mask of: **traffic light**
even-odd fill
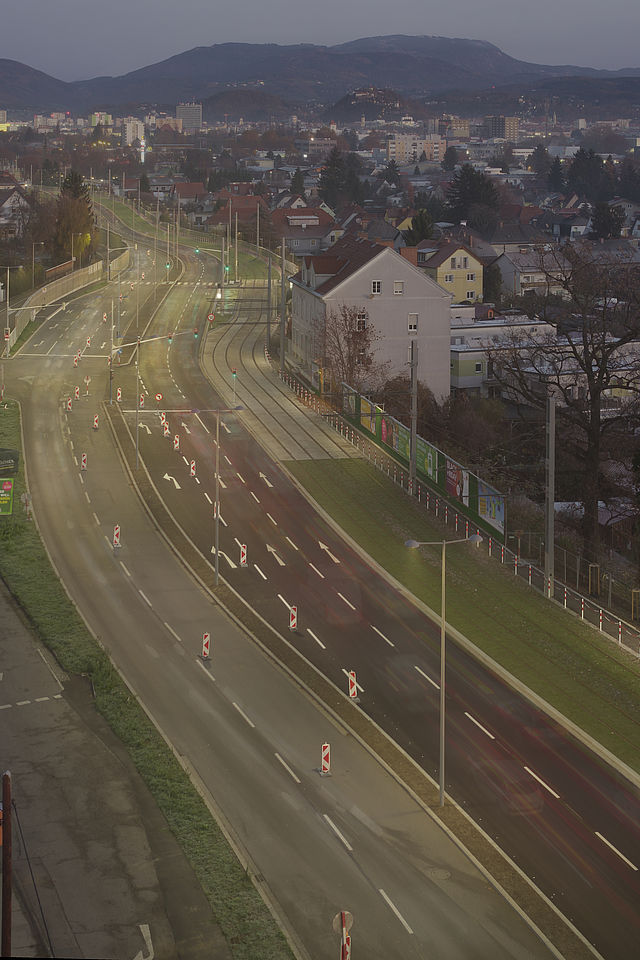
[[[171,333],[168,337],[168,344],[170,345],[172,344],[173,336]]]
[[[235,379],[237,376],[237,371],[235,367],[233,367],[232,370],[232,377]]]
[[[210,325],[212,325],[215,320],[215,313],[214,315],[213,313],[208,315],[208,320]]]
[[[199,255],[200,251],[199,248],[196,247],[195,250],[195,254],[198,255]]]
[[[166,263],[166,269],[169,270],[170,268],[170,263],[168,260]]]
[[[228,264],[225,264],[225,268],[224,266],[225,272],[229,272],[229,270],[230,268]]]
[[[199,335],[199,331],[197,327],[195,328],[194,329],[194,339],[196,339],[197,340]]]

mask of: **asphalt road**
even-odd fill
[[[424,956],[427,944],[438,944],[438,954],[449,957],[542,956],[547,950],[405,793],[356,742],[310,702],[214,605],[161,542],[128,482],[102,420],[94,431],[93,420],[108,389],[108,339],[103,314],[108,295],[75,301],[62,318],[43,326],[21,357],[11,362],[8,383],[22,401],[30,488],[38,521],[57,568],[86,619],[202,787],[205,796],[249,858],[266,897],[273,897],[301,956],[334,957],[336,946],[330,920],[338,910],[348,908],[355,914],[354,941],[365,956]],[[166,357],[167,341],[142,345],[142,381],[149,397],[160,391],[182,403],[178,383],[165,378],[160,388],[146,369],[147,359]],[[167,326],[193,318],[192,288],[181,286],[161,313]],[[114,364],[114,392],[120,385],[125,399],[134,395],[135,373]],[[333,745],[332,778],[319,777],[320,747],[326,740]],[[208,669],[198,659],[204,630],[213,636],[213,659]],[[159,419],[143,415],[142,447],[158,433]],[[193,334],[173,340],[185,346],[186,361],[196,369]],[[179,430],[185,444],[200,437],[191,420]],[[211,509],[209,505],[198,519],[211,531]],[[112,549],[114,524],[121,528],[121,547]],[[77,368],[72,363],[81,346],[85,350]],[[78,384],[81,396],[65,409]],[[210,434],[199,439],[210,452]]]
[[[640,927],[638,912],[640,851],[638,791],[632,784],[521,698],[452,642],[448,658],[448,790],[606,957],[622,957],[634,951]],[[361,689],[361,706],[434,776],[437,769],[438,628],[347,545],[309,506],[282,471],[241,428],[243,412],[222,416],[221,572],[261,615],[283,632],[287,631],[290,605],[298,606],[298,629],[293,641],[336,685],[346,689],[345,671],[355,668]],[[160,321],[161,332],[187,330],[167,348],[164,344],[149,345],[141,368],[148,393],[162,392],[171,437],[180,436],[180,450],[164,437],[158,416],[147,416],[140,449],[151,476],[177,520],[205,555],[211,554],[215,408],[232,406],[230,367],[237,367],[236,398],[255,413],[255,336],[239,304],[239,322],[222,333],[212,364],[220,371],[228,370],[221,397],[201,379],[198,358],[200,343],[189,334],[193,318],[204,314],[206,301],[194,285]],[[291,446],[293,456],[304,456],[306,439],[299,425],[274,424],[273,409],[260,421],[269,441]],[[280,404],[281,386],[272,378],[271,403]],[[248,568],[239,568],[240,544],[247,545]],[[197,474],[189,476],[192,460]]]

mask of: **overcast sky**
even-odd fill
[[[12,3],[5,0],[0,17],[0,57],[19,61],[63,80],[84,79],[101,75],[119,75],[195,47],[222,42],[258,42],[334,44],[363,37],[396,34],[460,37],[491,41],[508,54],[519,59],[546,64],[571,64],[614,69],[640,65],[639,43],[640,5],[636,0],[459,0],[455,3],[433,3],[426,0],[322,0],[316,4],[295,0],[229,0],[219,5],[213,0],[101,0],[22,0]]]

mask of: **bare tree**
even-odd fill
[[[358,391],[371,391],[377,389],[385,380],[389,364],[384,362],[377,361],[375,357],[375,345],[381,338],[369,321],[368,313],[364,307],[343,304],[336,310],[331,310],[319,335],[321,342],[317,344],[316,354],[323,358],[323,367],[331,377],[333,390],[339,390],[342,383],[346,383]]]
[[[548,294],[529,299],[529,314],[550,325],[543,334],[533,332],[508,338],[487,351],[494,378],[503,386],[503,394],[520,405],[543,411],[548,394],[556,397],[558,428],[562,443],[577,463],[583,511],[582,533],[586,555],[596,558],[599,542],[598,504],[607,485],[603,473],[603,459],[611,447],[615,447],[638,425],[640,382],[640,264],[631,250],[586,243],[567,244],[558,253],[541,252],[539,269],[546,275],[546,288],[561,286],[563,301]]]

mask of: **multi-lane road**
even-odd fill
[[[326,782],[307,775],[319,762],[296,700],[288,685],[265,697],[259,677],[270,668],[266,660],[245,669],[244,659],[259,656],[251,646],[242,644],[206,598],[184,604],[192,583],[150,544],[154,532],[140,530],[139,509],[131,490],[122,491],[121,466],[91,426],[97,393],[67,413],[61,403],[79,377],[70,360],[86,338],[108,351],[102,304],[84,301],[57,326],[47,325],[11,366],[15,384],[23,384],[28,459],[34,501],[42,511],[41,524],[66,582],[74,583],[89,623],[103,635],[105,607],[111,612],[110,651],[163,727],[174,728],[173,742],[201,774],[215,755],[220,761],[213,793],[222,809],[241,808],[239,797],[264,796],[264,848],[253,846],[259,863],[290,849],[275,843],[284,805],[295,851],[316,839],[311,875],[326,876],[327,828],[343,848],[339,887],[315,895],[336,903],[335,889],[356,897],[363,882],[361,915],[376,916],[369,897],[372,887],[398,920],[397,932],[382,924],[371,941],[391,956],[399,952],[395,933],[408,939],[403,951],[419,956],[433,918],[425,910],[424,878],[439,875],[426,853],[430,845],[415,826],[398,833],[380,809],[360,815],[362,800],[336,799],[328,811]],[[212,556],[216,408],[233,406],[231,368],[237,369],[236,399],[244,410],[221,416],[221,484],[220,571],[229,584],[341,690],[346,689],[345,670],[357,670],[361,708],[432,776],[437,772],[438,687],[437,626],[315,512],[275,461],[352,454],[350,449],[292,401],[267,368],[263,353],[264,290],[242,291],[232,323],[207,337],[202,358],[202,335],[214,273],[205,260],[187,258],[186,272],[155,319],[153,334],[169,337],[143,345],[140,364],[146,411],[139,415],[141,460],[172,514],[204,556]],[[448,661],[448,791],[606,958],[633,953],[639,932],[639,792],[631,783],[542,715],[461,648],[451,642]],[[183,655],[197,652],[198,637],[215,617],[215,682]],[[114,367],[131,431],[135,431],[135,370]],[[450,917],[441,938],[453,937],[447,956],[466,955],[459,914]],[[292,926],[303,936],[298,903],[288,898],[286,881],[276,894]],[[104,357],[91,360],[88,348],[81,362],[98,390],[105,379]],[[248,778],[239,794],[219,773],[239,763]],[[119,522],[125,547],[116,560],[104,541]],[[258,703],[266,732],[247,747],[253,712]],[[73,466],[83,447],[91,467],[82,478]],[[375,773],[357,777],[376,801]],[[288,631],[289,609],[296,604],[299,622],[295,634]],[[254,677],[251,689],[239,693],[238,678]],[[372,879],[382,863],[395,879]],[[165,437],[158,410],[165,410],[171,436]],[[298,778],[312,796],[295,797]],[[240,545],[247,546],[247,566],[240,567]],[[201,360],[219,390],[202,377]],[[480,938],[473,935],[478,955],[486,955]],[[383,948],[384,928],[393,934],[389,945]],[[274,673],[269,691],[284,682]],[[399,907],[390,885],[405,898]],[[309,829],[309,806],[318,814]],[[80,500],[71,512],[65,498]],[[257,816],[247,807],[240,820]],[[303,915],[314,913],[306,899]]]

